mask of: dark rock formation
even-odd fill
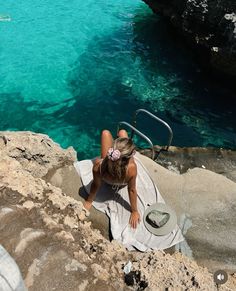
[[[223,73],[232,78],[236,76],[236,0],[171,0],[167,1],[163,0],[144,0],[155,13],[160,14],[168,18],[172,24],[176,27],[181,34],[183,34],[190,43],[197,45],[199,51],[204,57],[204,61],[207,61],[206,65],[210,64],[212,68],[216,71]]]

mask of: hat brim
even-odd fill
[[[176,227],[177,223],[177,217],[175,212],[167,205],[163,203],[157,203],[150,205],[145,211],[143,217],[144,224],[148,231],[155,235],[160,236],[166,235],[172,231]],[[169,213],[170,217],[166,224],[165,223],[162,227],[156,228],[150,225],[146,220],[147,215],[153,210],[157,210],[163,212]]]

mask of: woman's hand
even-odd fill
[[[132,228],[136,229],[137,225],[140,221],[140,215],[138,211],[132,211],[130,217],[129,222]]]
[[[83,205],[85,209],[90,210],[90,209],[92,206],[92,202],[90,201],[84,201]]]

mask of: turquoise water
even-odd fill
[[[0,130],[29,130],[46,133],[65,148],[71,145],[77,150],[79,158],[91,157],[99,152],[99,137],[101,129],[108,128],[115,133],[117,122],[123,120],[131,121],[132,112],[138,108],[145,108],[166,120],[174,130],[173,144],[180,146],[210,146],[236,148],[236,134],[235,130],[236,116],[234,92],[206,77],[195,62],[191,54],[171,32],[163,20],[154,15],[143,2],[133,0],[101,1],[60,0],[53,2],[43,0],[37,1],[22,0],[16,1],[9,0],[1,4],[0,15],[8,15],[11,21],[0,21]],[[140,127],[148,128],[147,133],[153,135],[155,143],[164,143],[165,134],[161,128],[156,128],[153,123],[144,118]]]

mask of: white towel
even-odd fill
[[[154,235],[148,231],[144,225],[142,218],[146,208],[150,205],[159,202],[165,203],[156,186],[149,175],[147,170],[139,159],[138,160],[137,153],[134,157],[137,165],[137,172],[136,185],[138,197],[137,205],[140,214],[141,220],[136,229],[132,229],[129,224],[130,210],[129,196],[127,186],[120,188],[117,193],[112,188],[112,186],[104,182],[98,191],[95,199],[93,205],[95,208],[107,214],[110,219],[111,232],[114,239],[122,243],[129,250],[137,249],[144,252],[151,250],[162,250],[170,247],[184,240],[181,232],[178,226],[176,225],[175,229],[167,235],[159,236]],[[84,161],[75,162],[74,165],[81,178],[83,184],[88,194],[89,192],[93,177],[92,174],[93,160],[82,160]]]

